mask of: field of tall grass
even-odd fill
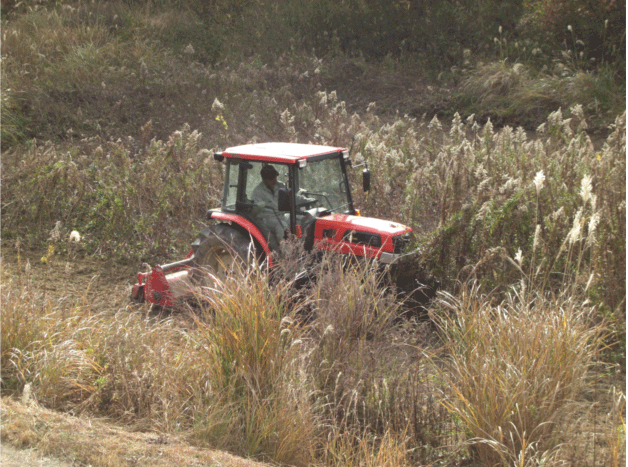
[[[299,128],[318,127],[319,143],[353,134],[352,156],[367,159],[374,175],[372,193],[359,201],[367,214],[387,218],[392,211],[419,231],[423,267],[443,281],[445,293],[432,304],[429,322],[399,321],[402,305],[377,286],[377,277],[365,270],[347,271],[330,261],[321,263],[320,281],[296,298],[288,280],[270,288],[263,273],[245,271],[202,298],[202,308],[159,318],[125,310],[92,310],[88,299],[71,307],[47,302],[30,283],[23,264],[21,280],[2,278],[2,388],[19,393],[27,383],[39,403],[61,410],[105,415],[123,423],[165,432],[189,433],[189,437],[232,452],[288,464],[391,465],[468,457],[481,464],[552,465],[566,459],[583,459],[575,465],[603,465],[615,451],[621,460],[625,429],[621,387],[611,400],[600,390],[586,403],[601,376],[623,371],[625,357],[625,116],[618,117],[615,129],[600,149],[593,146],[575,107],[567,118],[556,110],[534,136],[506,127],[499,130],[455,118],[446,132],[436,119],[423,123],[405,117],[379,126],[375,114],[349,117],[332,95],[317,94],[318,121],[298,120]],[[46,230],[59,218],[62,239],[72,227],[85,232],[87,253],[128,256],[156,254],[136,246],[173,245],[160,254],[177,258],[169,226],[186,225],[195,215],[200,225],[207,202],[206,182],[214,179],[213,190],[219,190],[220,172],[194,144],[195,133],[185,128],[163,143],[154,140],[148,149],[151,172],[141,171],[123,142],[95,148],[82,167],[52,144],[25,149],[23,162],[11,165],[18,151],[3,158],[6,191],[17,205],[2,227],[22,235],[45,255],[67,256],[65,241],[36,243],[37,231],[21,232],[19,222]],[[599,421],[592,443],[606,442],[612,449],[598,451],[593,461],[586,445],[572,445],[574,415],[578,407],[612,403],[619,404],[604,425]],[[165,197],[172,207],[164,211],[150,178],[176,193],[176,183],[189,183],[183,197]],[[297,121],[284,112],[286,139],[295,138]],[[29,201],[36,207],[47,201],[48,222],[34,209],[25,209]],[[108,203],[88,193],[98,187],[111,193]],[[37,161],[58,164],[58,171],[43,171]],[[195,170],[181,171],[172,168],[184,160]],[[180,229],[179,242],[194,237],[188,229]],[[124,189],[138,194],[137,198],[124,198]]]
[[[250,457],[288,465],[554,465],[596,466],[625,464],[626,126],[625,83],[618,83],[610,64],[593,71],[564,61],[539,74],[530,63],[508,64],[508,54],[518,49],[500,36],[496,43],[503,51],[497,62],[476,61],[476,51],[459,53],[469,63],[442,75],[459,85],[458,107],[435,114],[389,112],[374,102],[363,108],[343,99],[343,73],[353,69],[352,79],[373,72],[372,82],[393,84],[416,57],[391,55],[374,64],[340,44],[323,57],[289,44],[281,56],[269,57],[256,50],[232,52],[215,31],[201,35],[201,10],[165,10],[120,2],[65,2],[52,9],[34,1],[3,19],[1,213],[3,256],[2,284],[1,363],[3,394],[20,396],[26,388],[41,405],[60,411],[103,417],[135,429],[180,434],[194,442]],[[242,270],[199,296],[197,307],[159,315],[137,307],[104,309],[91,303],[89,291],[56,302],[39,286],[23,253],[35,251],[51,280],[63,263],[86,258],[120,264],[164,263],[182,258],[205,221],[205,210],[219,205],[223,172],[211,153],[239,143],[270,140],[346,146],[354,161],[367,162],[373,175],[371,192],[363,195],[354,182],[355,201],[365,215],[400,221],[414,228],[421,253],[417,266],[440,281],[443,289],[421,321],[401,319],[405,306],[371,269],[359,263],[346,267],[331,256],[312,266],[319,281],[296,291],[291,278],[295,262],[304,260],[297,244],[271,280],[262,270]],[[214,2],[227,27],[243,18],[221,2]],[[83,237],[78,248],[66,241],[73,229]]]
[[[349,268],[331,256],[316,265],[319,281],[297,291],[289,276],[273,275],[273,282],[260,270],[239,271],[198,295],[196,307],[158,314],[139,309],[98,309],[90,304],[89,295],[75,301],[54,302],[43,297],[27,271],[2,282],[2,380],[5,393],[29,392],[29,398],[46,407],[78,414],[103,417],[137,430],[183,435],[191,441],[248,457],[291,465],[396,465],[440,463],[454,466],[464,457],[473,465],[558,465],[566,460],[573,465],[620,465],[626,452],[623,392],[604,382],[616,369],[605,361],[604,347],[609,327],[576,280],[557,295],[542,292],[531,279],[521,279],[504,298],[482,292],[479,282],[468,281],[458,293],[443,293],[431,307],[432,321],[417,322],[399,318],[404,306],[382,288],[371,268],[358,262]],[[575,414],[589,413],[596,404],[609,415],[600,419]],[[577,443],[581,422],[596,425]],[[295,257],[288,257],[285,269],[292,269]],[[590,443],[608,446],[592,452]]]

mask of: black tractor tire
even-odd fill
[[[255,247],[249,237],[227,224],[217,224],[204,229],[198,236],[192,245],[195,263],[201,270],[194,274],[195,278],[200,282],[204,282],[203,278],[207,278],[207,274],[211,274],[223,281],[231,273],[239,269],[246,270],[247,266],[255,263]]]

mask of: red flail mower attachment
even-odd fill
[[[191,251],[184,260],[162,266],[156,265],[150,272],[138,274],[138,282],[132,287],[131,300],[137,302],[144,302],[145,300],[159,306],[169,307],[174,306],[177,301],[183,298],[189,297],[192,289],[192,278],[194,271],[191,267],[194,263],[194,257]]]

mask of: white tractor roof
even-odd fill
[[[228,148],[221,154],[228,158],[243,158],[255,160],[283,163],[294,163],[299,160],[306,159],[326,154],[344,152],[346,148],[316,145],[292,143],[270,142],[268,143],[262,143],[250,144]]]

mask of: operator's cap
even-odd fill
[[[260,171],[262,179],[269,180],[271,180],[278,176],[279,174],[275,168],[271,165],[265,165]]]

